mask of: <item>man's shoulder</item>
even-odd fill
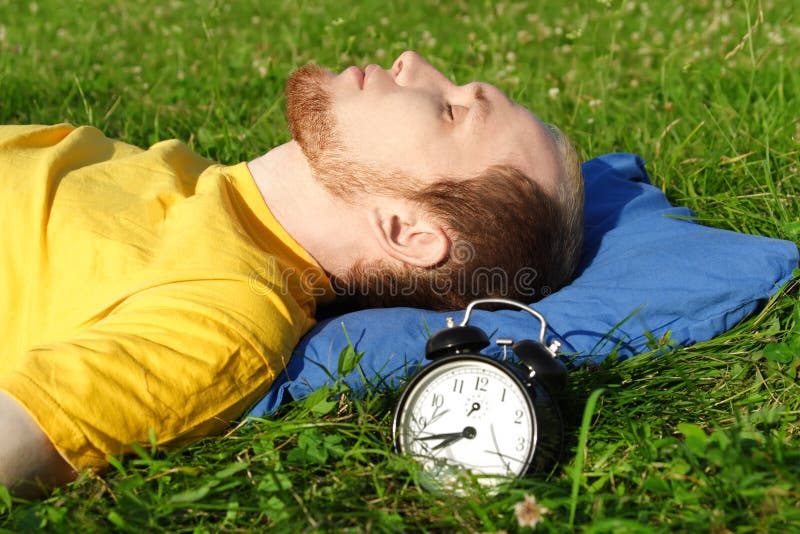
[[[69,123],[60,123],[62,124],[46,125],[35,124],[27,125],[0,125],[0,147],[10,144],[23,142],[49,145],[54,144],[60,141],[76,129]]]
[[[16,156],[32,158],[47,157],[54,160],[68,161],[71,168],[106,160],[117,157],[135,154],[142,151],[138,147],[106,137],[102,131],[92,126],[77,126],[67,123],[50,125],[0,125],[0,156],[7,160]]]

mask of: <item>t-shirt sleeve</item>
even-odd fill
[[[33,415],[59,451],[76,469],[106,466],[106,456],[129,452],[131,443],[148,443],[148,435],[154,435],[159,445],[167,447],[221,431],[267,391],[277,374],[284,368],[299,337],[308,324],[296,324],[278,296],[250,298],[245,291],[237,296],[236,287],[226,288],[224,280],[177,284],[146,290],[118,305],[111,314],[65,340],[31,348],[14,371],[0,378],[0,387],[21,402]],[[261,325],[247,324],[247,316],[254,306],[259,307],[258,316],[270,318]]]

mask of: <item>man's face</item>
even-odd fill
[[[491,165],[510,164],[518,167],[550,191],[555,191],[555,176],[561,176],[556,146],[547,128],[533,114],[510,100],[496,87],[480,81],[460,86],[453,83],[415,52],[405,52],[399,56],[390,69],[386,70],[376,65],[369,65],[363,70],[351,66],[338,75],[322,70],[307,71],[294,89],[287,87],[287,106],[292,133],[308,156],[316,150],[337,145],[347,161],[376,170],[383,176],[412,176],[423,186],[443,177],[473,177]],[[323,106],[310,106],[309,99],[311,80],[328,108],[322,117],[319,111]],[[298,87],[306,89],[299,99]],[[302,136],[302,130],[317,129]],[[308,114],[314,108],[314,121]]]

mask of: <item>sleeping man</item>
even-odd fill
[[[402,53],[388,71],[375,65],[334,74],[311,65],[292,73],[286,88],[287,114],[292,140],[247,163],[223,167],[196,155],[176,140],[160,142],[146,151],[105,137],[94,128],[67,125],[0,127],[0,241],[4,250],[0,278],[0,482],[21,494],[72,480],[78,471],[104,468],[108,455],[126,454],[131,444],[156,442],[165,449],[222,431],[265,393],[285,365],[300,337],[312,326],[317,305],[339,296],[363,306],[401,305],[440,309],[458,309],[474,298],[492,296],[532,301],[568,282],[577,264],[582,238],[583,185],[578,157],[565,137],[487,83],[454,84],[414,52]]]

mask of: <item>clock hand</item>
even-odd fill
[[[473,402],[471,408],[472,409],[468,412],[467,416],[469,416],[474,412],[478,410],[480,410],[481,406],[480,403],[476,402]]]
[[[490,425],[490,429],[492,440],[494,443],[498,458],[502,461],[504,466],[509,474],[513,473],[510,464],[506,459],[506,455],[501,453],[495,430],[493,425]]]
[[[457,435],[444,440],[435,446],[430,450],[434,451],[443,448],[447,447],[452,444],[458,441],[464,437],[461,433]]]
[[[441,439],[442,441],[430,450],[435,450],[446,447],[464,438],[473,439],[477,434],[475,427],[467,426],[460,432],[448,433],[444,433],[427,436],[416,438],[418,440],[426,440]]]
[[[463,432],[457,432],[453,433],[447,433],[437,434],[421,437],[415,438],[416,440],[427,441],[425,440],[446,439],[459,438],[463,437]]]

